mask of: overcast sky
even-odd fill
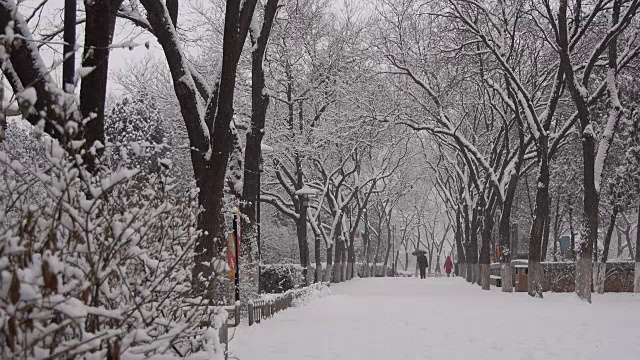
[[[119,48],[113,49],[109,60],[110,73],[123,69],[128,63],[142,60],[146,56],[162,56],[162,49],[153,36],[135,27],[125,20],[118,19],[114,40],[114,44],[121,43],[128,40],[132,40],[141,44],[149,41],[150,49],[140,46],[132,50]],[[42,10],[41,16],[35,16],[29,23],[31,30],[36,29],[36,34],[46,34],[62,26],[64,4],[64,0],[49,0]],[[56,45],[41,48],[41,53],[46,64],[51,67],[57,61],[61,61],[62,45]],[[27,0],[20,4],[20,11],[25,18],[29,17],[33,10],[42,0]],[[76,27],[77,35],[77,44],[82,46],[84,35],[84,26],[80,25]],[[53,70],[52,75],[59,84],[61,81],[62,71],[59,65]],[[82,51],[80,48],[76,53],[76,67],[80,67]],[[108,82],[109,91],[117,91],[117,86],[112,82]],[[78,18],[84,17],[84,12],[78,12]],[[79,5],[82,6],[83,0],[78,0]],[[189,2],[183,1],[187,7]]]

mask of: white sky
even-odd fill
[[[109,61],[110,73],[124,69],[128,63],[142,60],[146,56],[162,57],[162,49],[153,36],[137,28],[127,21],[122,19],[118,19],[113,43],[115,44],[130,40],[143,44],[149,40],[150,50],[141,45],[132,50],[119,48],[113,49]],[[49,0],[47,4],[43,7],[41,16],[34,17],[29,23],[32,33],[36,28],[36,35],[49,33],[54,29],[62,26],[64,4],[64,0]],[[41,48],[41,54],[46,64],[51,68],[56,62],[61,60],[62,45],[53,45]],[[20,11],[25,18],[31,14],[33,8],[42,0],[25,0],[20,5]],[[76,26],[77,44],[82,45],[84,34],[84,24]],[[52,70],[52,75],[57,82],[61,83],[62,70],[59,66]],[[80,67],[82,52],[81,47],[76,53],[76,68]],[[117,91],[117,85],[110,81],[108,85],[108,92]],[[84,16],[83,12],[77,12],[79,18]],[[83,0],[78,0],[79,6],[83,6]]]

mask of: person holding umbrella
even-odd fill
[[[422,250],[417,250],[412,254],[417,255],[417,261],[420,272],[420,278],[425,280],[426,276],[426,270],[428,266],[428,261],[426,255],[425,256],[426,251]]]

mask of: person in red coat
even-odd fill
[[[453,264],[450,256],[447,256],[446,260],[444,264],[445,271],[447,275],[447,277],[450,277],[451,271],[452,273]]]

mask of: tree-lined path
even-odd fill
[[[307,305],[285,311],[259,325],[239,327],[230,346],[233,355],[241,360],[338,359],[396,360],[409,359],[536,359],[632,359],[640,353],[640,297],[627,294],[611,294],[599,295],[597,301],[590,305],[581,301],[573,294],[547,294],[544,300],[531,298],[524,293],[504,294],[498,289],[484,292],[458,278],[428,278],[424,280],[413,278],[368,278],[330,286],[332,295],[311,301]]]

